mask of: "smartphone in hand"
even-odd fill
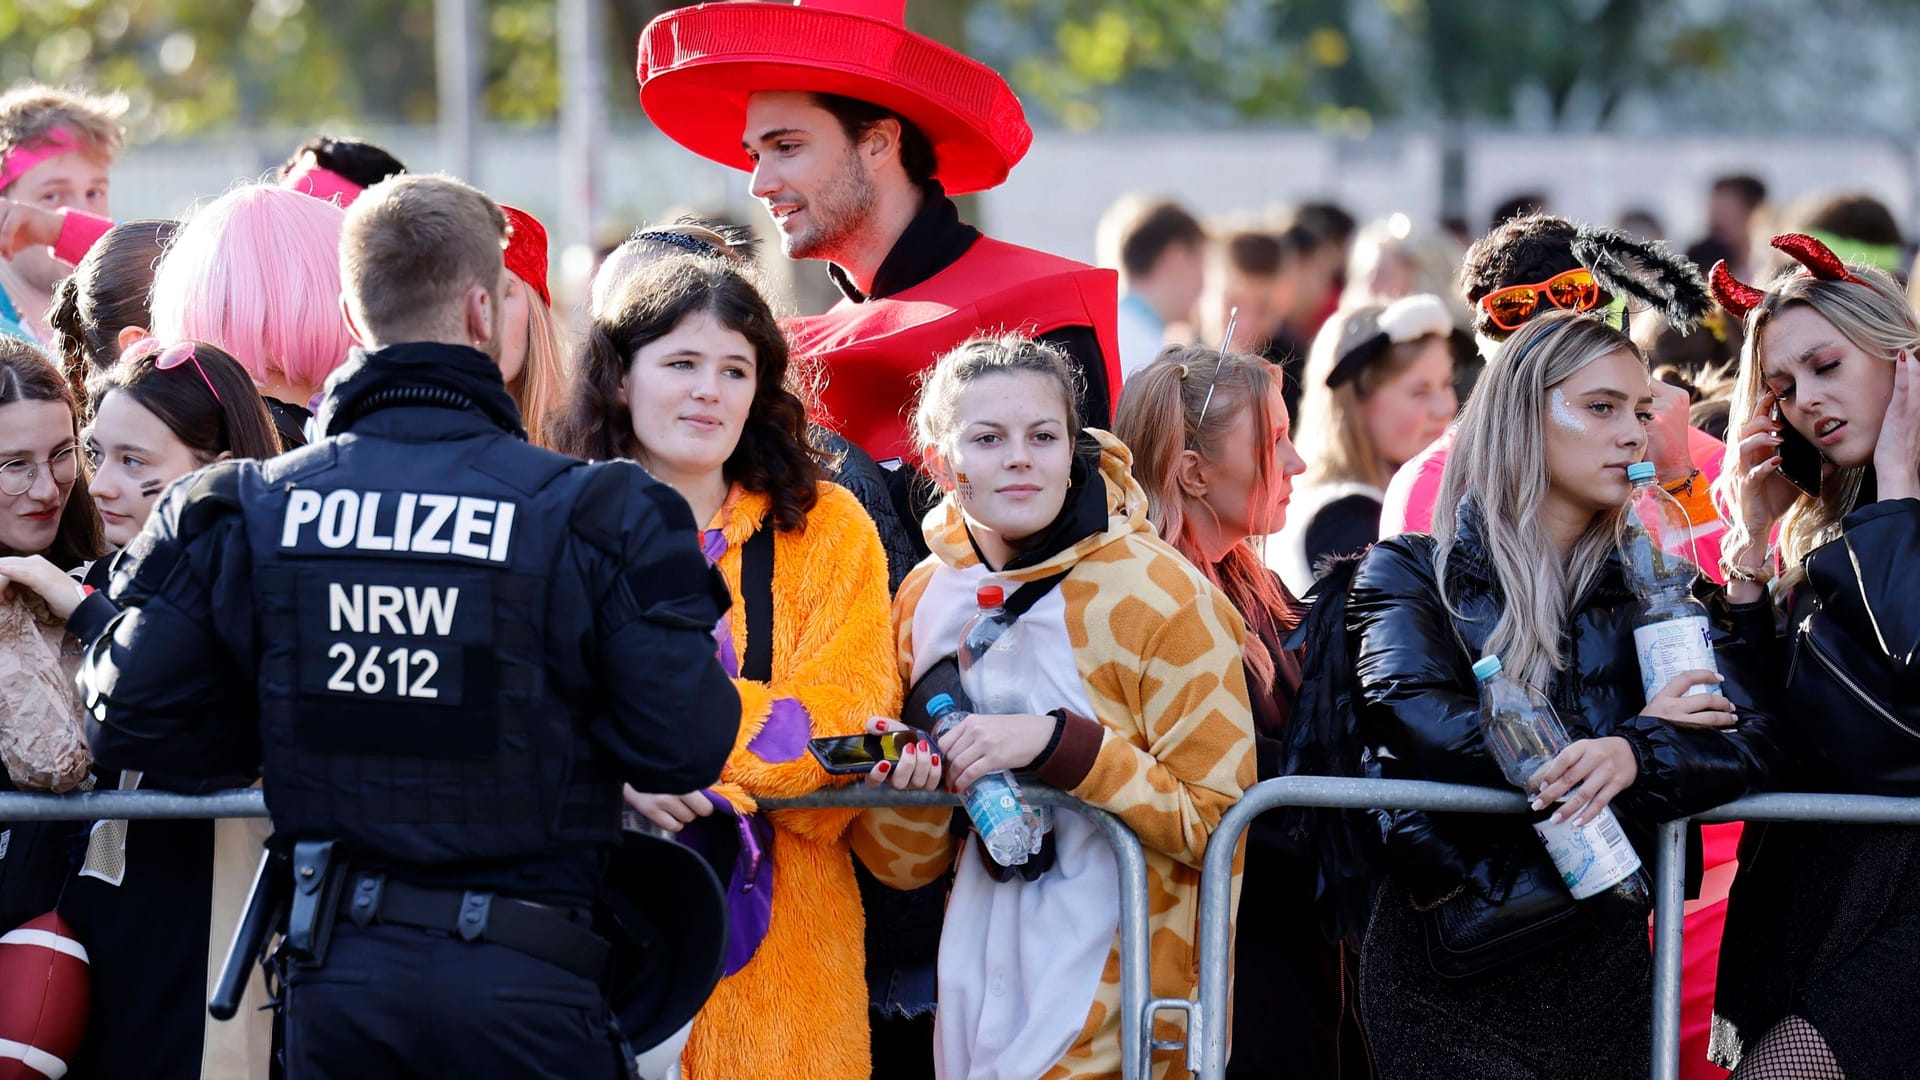
[[[828,774],[865,774],[883,760],[897,765],[905,748],[923,738],[917,730],[906,730],[881,734],[867,734],[809,739],[808,748]]]

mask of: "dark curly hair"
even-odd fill
[[[1461,270],[1461,291],[1474,313],[1474,332],[1494,340],[1504,340],[1509,333],[1497,327],[1478,305],[1479,299],[1501,288],[1542,282],[1581,265],[1570,247],[1579,233],[1579,226],[1565,218],[1548,214],[1529,214],[1506,221],[1475,242],[1466,253]]]
[[[557,449],[592,461],[636,457],[639,447],[628,407],[620,401],[620,386],[640,348],[666,335],[694,315],[708,312],[722,327],[740,333],[753,346],[756,364],[755,393],[738,443],[722,468],[725,478],[749,491],[770,496],[773,525],[781,531],[802,531],[826,475],[807,438],[807,405],[789,385],[790,354],[786,338],[762,294],[736,264],[723,256],[686,255],[665,257],[639,271],[621,287],[613,304],[591,323],[577,361],[575,387],[556,434]]]

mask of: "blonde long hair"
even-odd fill
[[[1486,555],[1503,597],[1501,612],[1485,647],[1517,678],[1540,687],[1565,663],[1560,635],[1571,604],[1594,582],[1619,538],[1624,509],[1598,514],[1564,559],[1558,554],[1537,513],[1550,486],[1545,442],[1546,402],[1549,391],[1595,361],[1619,351],[1644,359],[1628,337],[1593,316],[1556,310],[1532,320],[1505,341],[1481,377],[1461,421],[1443,476],[1434,510],[1435,572],[1447,610],[1460,617],[1449,598],[1447,563],[1459,537],[1461,501],[1470,493],[1477,504]]]
[[[1115,413],[1115,434],[1132,450],[1132,473],[1148,495],[1148,514],[1161,537],[1176,548],[1246,616],[1265,612],[1278,627],[1290,628],[1298,619],[1297,605],[1248,542],[1237,543],[1217,564],[1206,556],[1193,527],[1192,514],[1214,512],[1206,501],[1189,498],[1178,484],[1180,454],[1189,449],[1214,462],[1229,454],[1255,453],[1258,492],[1272,492],[1266,434],[1274,429],[1275,418],[1269,415],[1270,390],[1278,370],[1264,359],[1198,347],[1168,347],[1147,366],[1126,379]],[[1275,677],[1275,660],[1256,634],[1247,635],[1246,666],[1261,688],[1271,692]],[[1224,437],[1247,408],[1255,411],[1255,433],[1253,446],[1225,446]]]
[[[508,389],[518,406],[531,444],[555,450],[557,414],[566,404],[571,372],[569,356],[561,341],[559,328],[550,308],[530,286],[523,283],[528,299],[528,343],[522,371]]]
[[[1731,402],[1729,433],[1736,432],[1757,410],[1766,390],[1763,330],[1774,315],[1793,304],[1809,306],[1866,355],[1891,361],[1902,348],[1920,353],[1920,322],[1894,279],[1881,270],[1851,262],[1846,268],[1863,283],[1817,279],[1795,268],[1769,285],[1764,298],[1745,318],[1745,337]],[[1780,520],[1777,545],[1782,569],[1780,588],[1789,589],[1804,576],[1803,561],[1810,552],[1837,535],[1841,519],[1855,507],[1867,466],[1837,469],[1823,484],[1819,498],[1801,494]],[[1741,471],[1739,455],[1731,444],[1714,489],[1724,505],[1733,505],[1735,481]],[[1736,516],[1731,514],[1729,535],[1722,545],[1731,550],[1756,539],[1764,546],[1766,538],[1750,538]]]

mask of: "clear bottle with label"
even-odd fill
[[[987,715],[1009,715],[1038,712],[1032,705],[1030,690],[1031,665],[1025,654],[1024,632],[1021,622],[1006,617],[1004,586],[990,583],[979,586],[976,592],[977,611],[964,626],[957,658],[962,686],[976,713]],[[1050,815],[1045,807],[1035,807],[1022,800],[1023,812],[1028,816],[1030,852],[1038,855],[1045,834],[1051,827]]]
[[[1030,856],[1033,845],[1031,816],[1015,779],[1009,772],[996,772],[981,778],[962,794],[964,806],[990,857],[1003,867],[1024,864]],[[938,694],[928,702],[928,710],[934,722],[934,737],[937,742],[969,715],[960,709],[948,694]]]
[[[1485,745],[1509,781],[1531,796],[1539,789],[1535,776],[1570,742],[1550,702],[1538,690],[1505,675],[1498,657],[1486,657],[1474,663],[1473,670],[1479,683],[1480,725]],[[1584,828],[1568,822],[1551,823],[1551,809],[1541,811],[1533,826],[1576,901],[1605,895],[1641,907],[1651,905],[1651,890],[1638,855],[1609,806]]]
[[[1633,622],[1634,639],[1645,696],[1650,699],[1682,672],[1693,670],[1719,671],[1713,652],[1708,612],[1690,593],[1700,574],[1692,527],[1679,503],[1657,484],[1654,464],[1642,461],[1628,467],[1628,478],[1633,484],[1622,543],[1629,584],[1640,600]],[[1715,693],[1715,686],[1703,684],[1689,689],[1689,695]]]

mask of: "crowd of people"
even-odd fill
[[[317,138],[178,221],[110,219],[120,104],[112,97],[22,83],[0,102],[0,791],[264,789],[272,820],[0,822],[0,947],[70,937],[89,963],[84,1039],[57,1049],[0,1028],[0,1057],[68,1077],[550,1076],[1105,1079],[1123,1072],[1116,858],[1090,818],[1056,808],[1026,863],[1003,865],[948,805],[762,807],[845,783],[958,793],[1009,772],[1118,817],[1146,852],[1153,998],[1196,995],[1200,867],[1219,819],[1257,781],[1307,772],[1509,786],[1482,734],[1477,662],[1489,657],[1551,702],[1572,741],[1530,779],[1537,815],[1584,825],[1610,811],[1647,856],[1656,826],[1766,789],[1920,795],[1912,667],[1920,649],[1920,600],[1902,569],[1920,541],[1920,324],[1893,215],[1851,194],[1773,210],[1758,179],[1729,175],[1710,190],[1710,236],[1679,253],[1644,213],[1613,227],[1574,221],[1524,195],[1479,233],[1305,205],[1283,219],[1200,220],[1174,201],[1129,196],[1101,224],[1102,270],[982,234],[951,198],[1003,182],[1034,137],[1001,76],[904,28],[896,3],[685,7],[657,18],[640,38],[639,98],[659,130],[694,153],[747,172],[787,258],[824,261],[842,300],[823,314],[789,317],[740,230],[689,218],[642,228],[606,255],[577,311],[549,289],[546,232],[532,215],[354,139]],[[1394,810],[1263,816],[1236,855],[1230,1077],[1639,1077],[1651,1058],[1649,913],[1643,893],[1576,900],[1525,818]],[[1749,1079],[1907,1076],[1898,1030],[1920,1022],[1905,974],[1920,960],[1920,830],[1736,823],[1690,828],[1683,1076]],[[1645,461],[1686,516],[1715,667],[1644,685],[1624,537],[1630,466]],[[288,882],[280,949],[230,1022],[205,1010],[265,850]],[[991,606],[1020,633],[1020,705],[969,701],[963,630]],[[878,760],[831,771],[820,741],[851,739]],[[1183,1055],[1154,1051],[1153,1077],[1188,1076]]]

